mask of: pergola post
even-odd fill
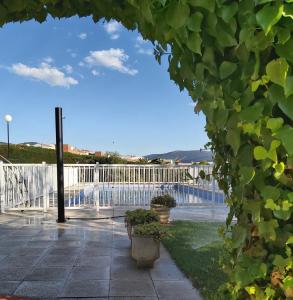
[[[55,114],[56,136],[56,147],[57,169],[57,183],[58,205],[58,217],[57,222],[60,223],[64,223],[65,221],[64,195],[64,170],[63,149],[63,131],[62,112],[62,108],[60,107],[56,107],[55,110]]]

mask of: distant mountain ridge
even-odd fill
[[[210,151],[193,150],[187,151],[183,151],[179,150],[177,151],[173,151],[165,153],[159,154],[150,154],[145,156],[145,158],[149,160],[156,159],[162,159],[179,160],[184,163],[198,162],[203,161],[207,161],[211,162],[212,160],[212,152]]]

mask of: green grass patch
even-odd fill
[[[216,300],[229,299],[229,297],[222,295],[218,290],[227,280],[227,276],[221,268],[219,263],[220,257],[223,253],[223,243],[218,234],[218,228],[224,223],[208,222],[176,221],[169,226],[170,236],[164,238],[163,243],[178,266],[191,280],[193,284],[201,293],[206,300]]]

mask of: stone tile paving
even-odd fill
[[[51,216],[47,217],[30,213],[31,217],[20,217],[2,214],[0,218],[0,294],[26,296],[44,299],[81,299],[85,298],[98,299],[116,299],[177,300],[202,299],[199,294],[192,286],[190,282],[176,266],[165,249],[161,246],[161,258],[152,269],[137,269],[135,261],[130,258],[130,245],[122,218],[118,218],[110,220],[70,220],[63,224],[57,224]]]

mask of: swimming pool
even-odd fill
[[[178,206],[190,206],[216,204],[224,204],[224,194],[220,192],[214,192],[214,202],[213,199],[213,194],[211,190],[201,189],[194,186],[178,184],[145,185],[131,184],[124,185],[118,184],[101,184],[97,185],[91,185],[85,186],[79,193],[69,194],[65,203],[66,207],[92,206],[107,207],[146,207],[150,205],[150,202],[153,197],[165,194],[171,194],[176,200]]]

